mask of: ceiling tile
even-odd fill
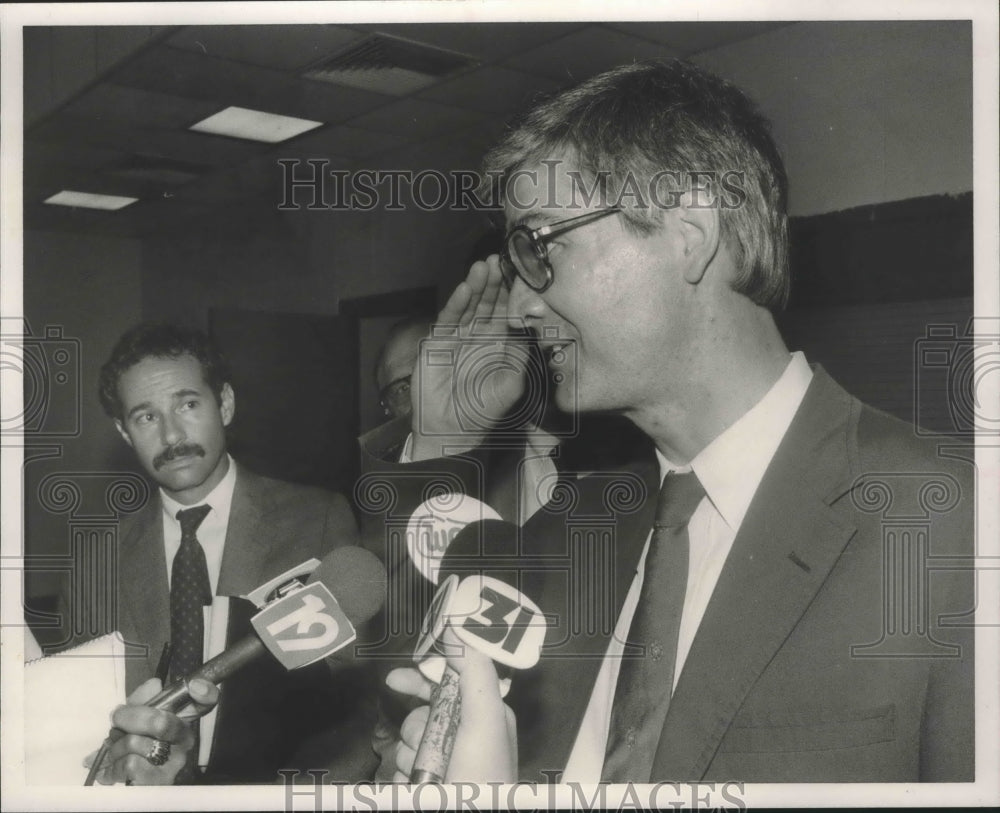
[[[547,77],[558,82],[576,82],[618,65],[647,59],[677,56],[677,51],[666,46],[655,44],[601,25],[591,25],[582,30],[506,60],[505,65]]]
[[[184,185],[204,175],[206,171],[204,167],[192,165],[185,162],[175,161],[138,155],[131,155],[104,170],[113,176],[156,184],[165,189]]]
[[[255,160],[251,169],[251,161],[237,167],[220,170],[177,191],[176,198],[182,202],[190,200],[205,201],[243,200],[249,196],[256,196],[271,182],[280,193],[281,175],[281,166],[275,161],[259,161]]]
[[[391,133],[405,132],[411,140],[419,139],[473,125],[485,118],[481,114],[476,112],[413,98],[398,101],[353,120],[349,124],[362,128]]]
[[[418,94],[418,97],[488,113],[504,114],[518,110],[540,94],[552,92],[559,87],[554,81],[500,66],[485,66],[457,78],[440,84]]]
[[[303,155],[309,153],[318,157],[329,155],[350,158],[362,158],[400,146],[408,142],[406,136],[393,132],[382,132],[338,125],[305,136],[295,141],[292,146],[294,154]]]
[[[106,66],[111,72],[25,132],[25,222],[30,226],[133,235],[150,234],[208,221],[220,208],[235,212],[236,202],[281,200],[283,176],[277,161],[282,157],[327,157],[334,168],[401,166],[472,166],[500,132],[503,120],[534,97],[612,66],[645,58],[692,54],[752,37],[787,23],[771,22],[640,22],[195,26],[159,31],[98,29],[98,36],[113,37]],[[344,49],[375,31],[468,55],[481,64],[403,99],[301,78],[304,68]],[[326,126],[276,146],[189,132],[187,126],[229,105],[323,121]],[[141,201],[117,213],[87,212],[39,204],[39,197],[72,186],[120,194],[138,194]],[[74,61],[59,56],[59,42],[52,36],[36,56],[44,58],[49,83],[73,84]]]
[[[650,40],[670,46],[685,56],[694,53],[746,39],[789,24],[784,22],[762,21],[708,21],[706,22],[631,22],[609,23],[609,27],[624,33]]]
[[[184,27],[167,41],[172,46],[197,53],[285,71],[295,71],[337,52],[350,43],[361,38],[365,34],[344,26],[324,25],[209,25]]]
[[[577,23],[415,23],[411,24],[373,24],[356,26],[357,28],[381,32],[469,55],[486,62],[500,59],[531,48],[579,29],[581,25]]]
[[[30,136],[25,138],[24,145],[23,163],[26,169],[33,166],[43,164],[61,164],[86,169],[100,169],[123,159],[127,154],[119,150],[83,144],[44,142],[34,140]]]
[[[120,122],[138,126],[184,129],[217,111],[217,103],[162,94],[125,86],[102,83],[92,88],[63,108],[62,112],[78,118],[88,118],[98,122]]]
[[[152,39],[167,31],[169,27],[161,26],[105,25],[96,27],[97,71],[102,73],[140,49],[148,45]]]
[[[387,101],[388,97],[369,92],[296,78],[275,70],[248,65],[160,45],[132,60],[112,75],[111,81],[133,87],[218,103],[220,109],[232,105],[330,123],[341,121],[377,107]]]
[[[38,142],[51,144],[66,143],[92,145],[131,154],[165,158],[197,165],[230,165],[241,162],[266,149],[266,145],[183,130],[179,131],[127,126],[117,123],[106,123],[59,113],[32,130],[32,139]]]
[[[290,95],[287,101],[301,111],[298,115],[308,118],[311,110],[313,120],[321,120],[327,123],[339,123],[388,103],[392,97],[348,87],[333,85],[329,83],[305,79],[299,79],[287,91]]]

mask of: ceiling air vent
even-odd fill
[[[476,61],[465,55],[382,34],[375,34],[341,52],[310,67],[302,74],[306,78],[392,95],[402,96],[431,85],[452,74],[476,65]]]

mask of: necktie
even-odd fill
[[[212,594],[204,551],[196,535],[197,528],[211,509],[208,504],[178,511],[177,516],[181,526],[181,543],[173,561],[171,575],[171,637],[172,651],[170,669],[170,680],[188,676],[202,664],[204,648],[204,618],[203,607],[212,603]],[[192,722],[194,742],[185,765],[175,777],[175,784],[189,784],[196,781],[200,746],[200,725],[197,719]]]
[[[170,678],[174,679],[187,676],[203,663],[204,625],[203,606],[212,604],[212,594],[204,552],[195,532],[211,508],[206,504],[189,509],[181,510],[176,514],[181,526],[181,544],[172,564],[170,601],[171,611],[171,640],[173,652],[171,659]]]
[[[634,657],[623,656],[613,704],[602,781],[617,782],[649,782],[652,764],[666,717],[672,691],[679,630],[687,582],[688,560],[688,522],[704,495],[704,490],[694,473],[668,474],[660,491],[656,520],[645,562],[643,582],[628,636],[629,643],[643,647],[644,653]]]

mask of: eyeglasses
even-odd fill
[[[537,292],[544,292],[554,281],[554,272],[548,256],[545,240],[622,210],[618,207],[610,207],[559,221],[534,229],[524,225],[517,226],[506,235],[500,256],[501,271],[508,289],[512,288],[516,278],[520,277],[528,287]]]
[[[380,398],[379,402],[386,414],[398,413],[410,400],[411,376],[409,375],[391,381],[379,393]]]

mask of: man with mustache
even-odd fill
[[[226,430],[235,415],[235,398],[226,361],[205,334],[176,325],[143,323],[123,334],[100,373],[100,399],[106,412],[159,490],[142,510],[121,520],[118,543],[117,626],[130,648],[143,647],[145,655],[127,659],[127,689],[133,700],[152,695],[148,684],[167,641],[171,644],[169,679],[179,679],[248,634],[255,605],[241,598],[268,580],[312,557],[321,558],[336,546],[356,544],[358,528],[343,496],[259,476],[237,465],[227,451]],[[117,743],[100,781],[151,784],[203,782],[274,782],[279,768],[309,766],[301,748],[310,738],[325,737],[360,705],[356,689],[345,684],[361,676],[349,672],[333,681],[323,662],[289,674],[269,658],[246,668],[224,682],[218,707],[188,729],[171,714],[130,706],[116,715],[116,723],[132,734]],[[335,739],[345,750],[330,755],[328,741],[319,746],[325,758],[345,756],[349,735]],[[367,768],[359,768],[357,774],[339,776],[346,781],[362,778]],[[177,758],[190,748],[190,759]]]

